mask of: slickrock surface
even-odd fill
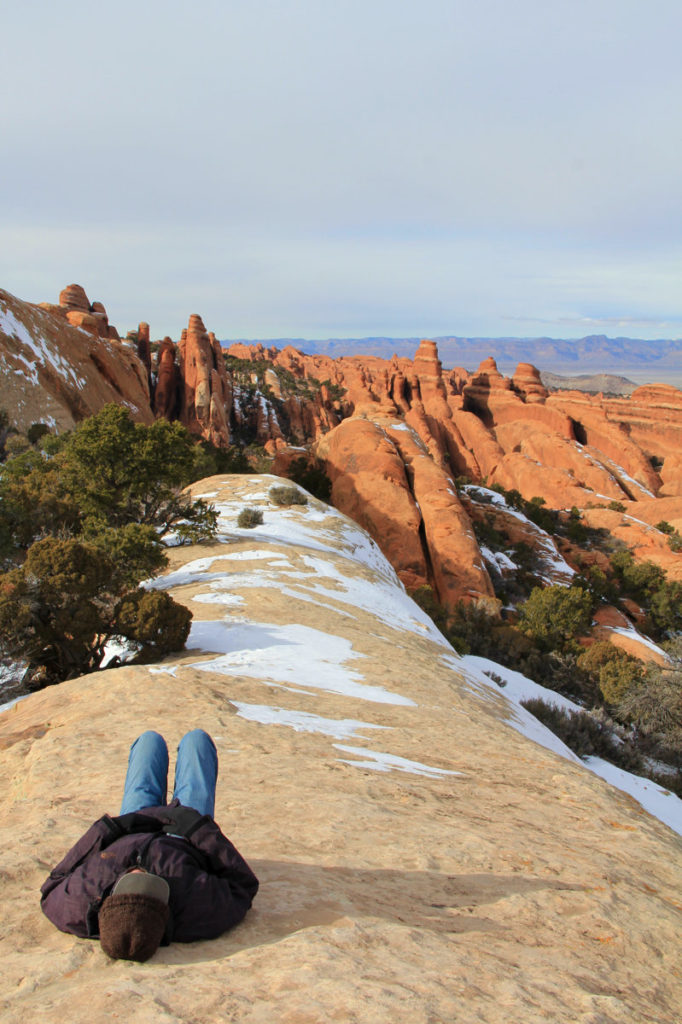
[[[343,516],[312,500],[304,507],[277,509],[266,497],[273,478],[231,477],[202,481],[193,492],[211,496],[221,509],[221,539],[211,546],[172,549],[172,569],[161,582],[196,615],[188,650],[153,667],[122,667],[49,688],[0,714],[0,853],[3,881],[1,1013],[4,1024],[34,1020],[74,1024],[111,1019],[148,1024],[387,1022],[613,1024],[678,1021],[682,995],[679,956],[682,878],[680,839],[630,798],[608,786],[577,762],[535,744],[510,726],[531,722],[498,688],[464,676],[461,662],[400,588],[393,571],[367,537]],[[143,728],[158,728],[174,747],[187,728],[207,728],[216,738],[221,765],[216,817],[261,878],[261,890],[245,923],[216,941],[164,948],[146,965],[107,961],[98,944],[59,933],[39,912],[37,890],[52,865],[103,810],[117,813],[129,744]],[[236,528],[237,511],[246,504],[263,508],[264,524],[251,531]]]

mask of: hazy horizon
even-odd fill
[[[0,119],[5,152],[0,210],[0,286],[29,301],[55,301],[60,289],[76,280],[124,333],[145,319],[155,337],[178,336],[193,311],[220,337],[575,337],[603,333],[649,339],[682,336],[682,141],[678,127],[682,81],[680,0],[659,0],[652,6],[633,0],[423,0],[419,5],[376,0],[341,0],[337,3],[209,0],[194,9],[176,0],[121,1],[113,6],[34,0],[4,11],[0,73],[6,99]]]

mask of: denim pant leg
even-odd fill
[[[166,805],[167,795],[168,752],[166,742],[160,734],[153,731],[148,731],[140,735],[131,747],[124,789],[123,800],[120,813],[124,814],[140,810],[145,807]]]
[[[178,747],[173,797],[178,799],[181,804],[195,809],[202,814],[214,816],[218,761],[216,749],[212,739],[204,730],[197,729],[185,734]]]

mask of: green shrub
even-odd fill
[[[565,528],[566,535],[573,543],[580,544],[584,544],[588,538],[588,531],[583,522],[580,510],[574,505],[570,511]]]
[[[122,540],[119,551],[109,551],[93,543],[72,539],[44,538],[30,547],[23,565],[0,576],[0,654],[9,659],[26,663],[24,682],[32,689],[98,670],[104,657],[106,644],[117,635],[138,641],[144,654],[163,653],[184,646],[192,614],[163,592],[129,591],[139,580],[139,572],[144,566],[138,561],[134,572],[131,564],[115,559],[126,546],[133,563],[137,557],[129,553],[141,545],[149,556],[158,554],[157,549],[149,546],[144,527],[134,524],[135,531]]]
[[[153,526],[159,545],[169,532],[192,541],[214,537],[218,515],[201,499],[194,501],[182,490],[193,477],[195,443],[187,430],[179,424],[158,420],[150,426],[134,423],[127,408],[109,403],[96,415],[82,422],[75,431],[56,439],[57,443],[41,453],[32,448],[4,463],[0,477],[0,496],[6,527],[6,545],[1,553],[18,561],[30,544],[47,533],[73,535],[81,534],[84,521],[96,519],[104,526],[118,528],[133,522]]]
[[[623,549],[615,551],[611,557],[611,566],[620,585],[623,594],[646,603],[651,596],[665,581],[665,571],[657,565],[650,561],[636,562],[629,550]]]
[[[682,552],[682,536],[676,529],[668,536],[668,544],[671,550],[676,553]]]
[[[288,474],[291,480],[298,484],[315,497],[324,502],[329,502],[331,496],[332,484],[326,472],[324,464],[321,460],[310,461],[303,456],[291,462],[288,470]]]
[[[682,670],[674,665],[672,667],[655,665],[649,665],[644,676],[636,686],[630,689],[619,703],[618,712],[625,720],[630,721],[645,733],[657,733],[671,741],[682,745]]]
[[[489,548],[494,551],[499,551],[505,549],[509,544],[509,538],[495,527],[495,515],[490,512],[486,512],[482,518],[477,520],[472,520],[472,524],[475,536],[478,544]]]
[[[641,661],[607,641],[600,641],[593,644],[582,653],[578,659],[579,666],[594,678],[605,702],[612,707],[618,705],[628,692],[640,682],[643,676],[644,667]]]
[[[607,508],[610,510],[622,513],[626,513],[626,507],[623,503],[616,500],[613,500],[608,503]]]
[[[125,596],[117,607],[115,617],[115,628],[124,637],[141,645],[136,661],[146,661],[183,648],[189,634],[193,614],[184,606],[175,602],[171,596],[164,591],[153,591],[138,590]]]
[[[667,521],[663,520],[656,524],[655,528],[661,532],[669,535],[674,532],[674,527]]]
[[[9,435],[5,441],[5,450],[8,456],[14,456],[22,454],[31,448],[29,440],[25,435],[18,433],[14,433]]]
[[[641,770],[642,764],[641,759],[629,741],[624,741],[608,723],[586,712],[561,709],[538,698],[521,701],[522,705],[566,744],[575,753],[582,758],[593,756],[601,757],[630,771]]]
[[[665,635],[678,631],[682,629],[682,583],[678,581],[665,581],[650,595],[644,629],[656,639],[660,639]]]
[[[667,634],[682,630],[682,584],[678,581],[668,581],[665,572],[662,568],[650,561],[635,562],[631,553],[627,549],[616,551],[611,557],[611,565],[622,596],[626,596],[635,600],[644,608],[646,615],[644,626],[646,632],[655,639],[660,639]],[[673,532],[669,540],[676,536]]]
[[[262,510],[250,507],[245,507],[240,512],[237,521],[238,528],[247,529],[253,528],[263,523],[263,514]]]
[[[541,650],[549,651],[554,649],[565,650],[571,647],[576,637],[584,634],[590,629],[593,604],[592,596],[588,591],[576,586],[568,587],[556,585],[545,587],[537,587],[533,589],[528,599],[519,609],[519,624],[521,629],[533,638]]]
[[[545,508],[545,499],[539,496],[535,496],[529,501],[523,501],[523,505],[522,509],[527,518],[541,529],[548,533],[553,534],[556,530],[559,518],[558,514],[555,510]]]
[[[270,500],[275,504],[280,506],[303,505],[307,505],[308,500],[306,495],[296,487],[284,485],[277,485],[270,488],[269,493]]]
[[[50,428],[46,423],[39,422],[32,423],[27,432],[27,438],[31,445],[35,445],[45,435],[51,432]]]
[[[410,592],[410,596],[418,605],[432,620],[440,631],[446,634],[448,623],[448,616],[446,610],[443,605],[438,602],[431,586],[424,585]]]
[[[580,574],[574,578],[574,585],[583,587],[591,593],[595,602],[605,601],[612,602],[617,600],[617,589],[601,568],[596,565],[591,565]]]
[[[236,445],[226,448],[220,448],[201,438],[195,445],[194,452],[194,465],[192,471],[192,480],[199,480],[217,474],[248,474],[254,471],[243,449]]]

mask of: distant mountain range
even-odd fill
[[[460,366],[470,371],[475,370],[483,359],[494,355],[501,372],[510,374],[519,362],[531,363],[543,371],[567,375],[604,373],[635,377],[639,383],[647,379],[679,384],[682,380],[682,339],[641,340],[623,337],[611,338],[604,335],[592,335],[580,339],[528,338],[488,338],[436,337],[441,362],[445,368]],[[274,345],[280,349],[290,344],[308,354],[328,355],[332,357],[366,355],[388,358],[395,354],[412,358],[421,339],[406,338],[368,337],[361,339],[338,339],[316,340],[286,338],[261,341],[267,347]]]

